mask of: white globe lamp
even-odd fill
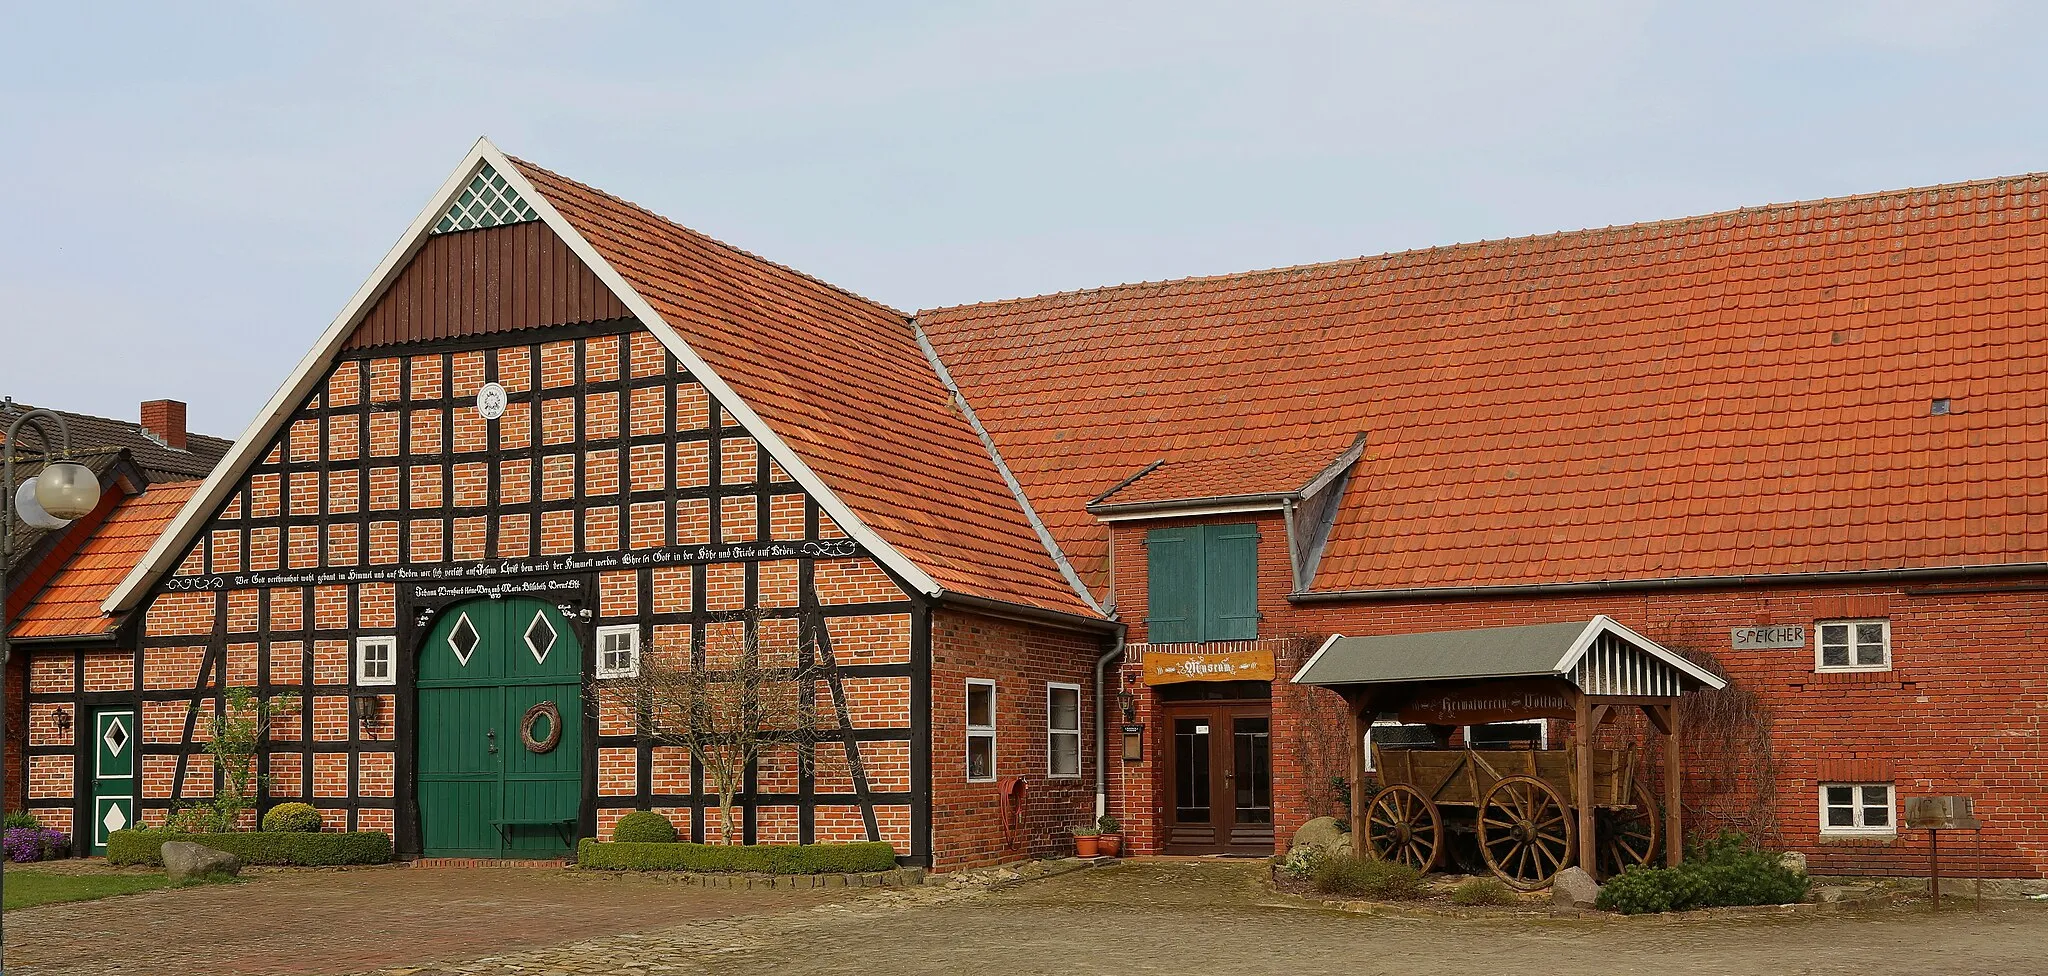
[[[98,505],[101,493],[97,476],[88,468],[75,462],[59,461],[47,465],[39,475],[33,479],[35,500],[48,515],[68,521],[88,514]]]

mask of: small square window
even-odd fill
[[[596,628],[596,676],[601,679],[637,677],[639,669],[640,629],[637,625],[609,625]]]
[[[983,679],[970,679],[966,686],[966,770],[968,782],[992,782],[996,775],[995,682]]]
[[[1891,667],[1889,621],[1882,619],[1821,621],[1816,624],[1816,669],[1823,671],[1887,670]]]
[[[1821,811],[1821,832],[1825,834],[1849,834],[1888,835],[1894,833],[1893,805],[1894,801],[1892,784],[1823,784],[1820,789]]]
[[[390,636],[361,637],[357,640],[356,671],[356,681],[359,686],[393,685],[396,681],[395,671],[396,661],[396,638]]]
[[[1081,690],[1079,685],[1048,683],[1048,775],[1055,777],[1079,777],[1081,770]]]

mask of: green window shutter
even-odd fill
[[[1258,629],[1257,592],[1257,526],[1253,524],[1203,525],[1204,575],[1201,628],[1203,640],[1247,640],[1256,638]]]
[[[1189,642],[1199,640],[1199,624],[1201,613],[1203,559],[1199,527],[1152,529],[1147,533],[1148,567],[1148,594],[1147,641],[1155,643]]]

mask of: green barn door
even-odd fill
[[[554,856],[569,851],[582,796],[581,651],[568,623],[554,606],[539,601],[514,599],[464,603],[444,611],[420,651],[417,782],[426,856]]]
[[[108,834],[131,825],[134,821],[136,713],[131,709],[97,711],[94,716],[95,756],[93,771],[93,799],[90,855],[105,855]]]

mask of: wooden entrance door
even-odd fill
[[[1236,853],[1270,855],[1273,850],[1269,704],[1190,703],[1166,706],[1163,715],[1169,740],[1166,756],[1168,801],[1166,851],[1175,854]]]
[[[105,855],[109,833],[132,825],[134,821],[136,733],[135,712],[131,707],[96,711],[93,722],[94,750],[91,822],[89,854]]]
[[[569,623],[554,606],[537,600],[506,599],[468,602],[445,610],[420,650],[417,784],[424,854],[431,856],[554,857],[570,850],[583,796],[581,675],[582,654]]]

